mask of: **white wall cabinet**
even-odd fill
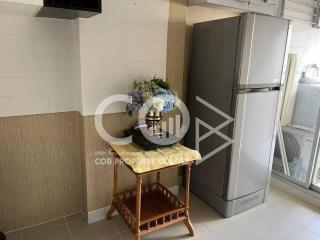
[[[209,7],[211,6],[214,7],[214,5],[217,5],[233,8],[241,10],[248,10],[248,8],[249,0],[190,0],[188,1],[189,5],[195,5],[199,4],[201,5],[205,5]],[[212,3],[213,5],[211,5]]]
[[[250,0],[249,5],[249,11],[254,12],[262,13],[270,15],[277,15],[278,10],[280,6],[280,1],[278,0]]]
[[[280,6],[280,0],[188,0],[188,4],[191,5],[204,5],[210,7],[210,6],[214,7],[216,5],[237,9],[243,12],[254,12],[266,14],[271,15],[277,15],[278,10]]]
[[[284,0],[284,2],[283,17],[302,22],[312,25],[317,25],[318,21],[317,13],[319,8],[318,4],[316,0]]]

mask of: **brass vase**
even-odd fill
[[[157,136],[161,137],[162,133],[162,131],[160,127],[159,122],[161,121],[162,117],[161,112],[157,111],[148,111],[146,115],[146,123],[148,127],[149,134],[152,136],[158,137]]]

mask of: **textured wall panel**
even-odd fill
[[[68,113],[48,114],[17,117],[0,118],[0,206],[0,228],[6,231],[20,228],[36,224],[82,210],[81,165],[79,146],[79,113],[75,112]]]
[[[182,100],[186,100],[186,82],[184,64],[185,54],[186,38],[185,40],[186,32],[186,17],[187,11],[186,4],[186,0],[171,0],[170,2],[169,15],[167,49],[167,77],[168,81],[173,89],[177,91],[178,95]]]

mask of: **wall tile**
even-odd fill
[[[76,72],[81,70],[75,67],[77,58],[75,52],[80,50],[74,46],[74,27],[72,21],[0,14],[0,31],[2,32],[0,50],[0,81],[1,85],[0,94],[0,103],[2,107],[0,110],[0,116],[13,116],[55,112],[73,111],[78,109],[76,102],[75,104],[77,94],[74,90],[76,85],[75,77],[80,82],[79,74]]]
[[[165,61],[166,57],[166,51],[167,45],[166,41],[164,42],[149,42],[145,43],[141,42],[129,42],[128,45],[128,60],[131,61]]]
[[[36,96],[18,97],[14,97],[0,98],[0,117],[14,116],[21,115],[29,115],[30,113],[34,113],[34,109],[37,109],[37,113],[45,113],[49,112],[49,101],[48,96],[34,95]]]
[[[166,76],[166,71],[165,62],[155,60],[157,61],[133,61],[128,63],[128,75],[132,77],[128,80],[128,85],[131,90],[131,85],[135,79],[144,79],[151,78],[155,75],[161,76],[164,77]]]
[[[142,24],[146,23],[146,19],[148,19],[148,23],[154,23],[161,22],[166,24],[168,23],[169,9],[169,1],[165,0],[157,0],[153,1],[147,0],[128,0],[128,22],[131,22],[142,23]]]

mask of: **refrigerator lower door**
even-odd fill
[[[268,186],[270,166],[268,165],[272,163],[273,150],[276,133],[276,119],[279,91],[270,91],[266,92],[237,93],[237,101],[234,134],[234,141],[231,156],[230,170],[227,197],[228,201],[237,199],[259,191]]]

